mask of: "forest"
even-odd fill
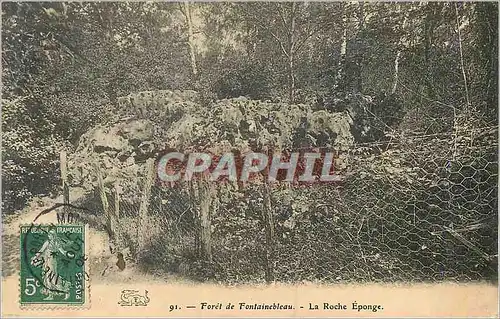
[[[333,108],[335,99],[341,99],[350,93],[361,93],[384,101],[377,112],[383,119],[399,115],[393,108],[406,112],[419,112],[418,127],[412,127],[416,132],[435,133],[450,129],[451,123],[436,123],[434,119],[450,119],[450,110],[442,104],[456,105],[460,112],[473,109],[482,122],[495,123],[497,115],[497,3],[483,3],[344,3],[164,3],[158,2],[84,3],[7,3],[2,3],[3,127],[3,184],[4,210],[18,208],[29,196],[49,192],[53,183],[58,148],[73,145],[84,131],[107,116],[118,97],[133,92],[155,89],[193,89],[203,93],[206,99],[246,96],[253,99],[324,104],[328,108]]]
[[[22,208],[33,198],[60,193],[59,151],[75,152],[90,129],[116,121],[133,108],[133,93],[169,90],[204,109],[193,107],[192,113],[211,121],[225,121],[218,112],[228,105],[258,113],[260,106],[280,113],[281,136],[287,137],[288,123],[297,120],[292,112],[302,112],[304,104],[315,112],[309,120],[321,115],[328,123],[349,114],[354,145],[350,154],[356,174],[341,191],[342,202],[318,204],[340,213],[333,219],[317,210],[300,231],[288,220],[308,202],[332,197],[332,190],[321,188],[314,193],[288,194],[286,188],[271,196],[273,202],[282,202],[282,196],[301,199],[276,227],[284,250],[276,249],[274,258],[287,260],[274,270],[284,280],[290,279],[286,271],[292,258],[284,252],[296,250],[295,235],[308,247],[339,227],[350,229],[342,240],[356,233],[363,241],[379,237],[380,225],[385,223],[390,235],[402,227],[386,220],[414,210],[413,233],[401,244],[395,235],[389,243],[383,241],[383,225],[381,248],[366,256],[352,256],[347,246],[340,249],[352,265],[362,262],[369,268],[376,264],[382,276],[392,276],[389,264],[400,258],[414,258],[418,263],[405,262],[400,274],[417,269],[418,278],[434,278],[425,269],[444,275],[414,246],[418,240],[436,235],[434,225],[452,220],[462,226],[497,218],[496,203],[497,150],[498,103],[498,4],[494,2],[209,2],[180,2],[2,2],[2,212],[7,214]],[[437,249],[471,259],[467,247],[475,254],[495,256],[497,227],[490,223],[484,233],[476,233],[464,243],[464,236],[451,234],[462,247],[456,248],[446,239],[446,244],[436,244]],[[496,271],[489,258],[480,262],[473,258],[466,266],[454,266],[452,276],[481,277]],[[374,211],[375,229],[369,228],[356,214],[365,209]],[[333,126],[327,133],[316,131],[313,139],[318,143],[324,134],[349,139]],[[405,245],[411,246],[411,257],[404,253],[385,259],[384,252],[397,251]],[[434,215],[417,225],[418,211],[443,213]],[[349,270],[353,278],[373,278],[374,274]],[[321,268],[323,255],[318,252],[314,263]],[[225,230],[248,223],[234,220]],[[247,269],[234,271],[240,275],[252,272],[250,262]],[[284,210],[276,205],[277,219]],[[452,263],[443,256],[442,265]],[[303,278],[297,271],[292,279]],[[315,229],[314,239],[307,227]],[[253,197],[251,190],[243,196]],[[294,125],[294,138],[299,135]],[[178,136],[164,135],[173,140]]]

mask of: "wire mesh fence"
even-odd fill
[[[303,187],[280,183],[267,188],[262,184],[249,184],[244,187],[229,183],[183,183],[173,186],[160,185],[154,182],[149,185],[147,175],[139,184],[142,188],[140,193],[108,188],[104,190],[110,210],[116,217],[113,242],[121,249],[130,248],[130,257],[148,271],[177,273],[202,280],[210,279],[228,283],[277,280],[284,282],[314,281],[327,282],[350,281],[426,281],[491,279],[497,277],[498,239],[498,186],[497,129],[493,127],[476,131],[470,134],[452,134],[400,137],[385,142],[360,145],[346,153],[344,159],[343,181],[335,184],[320,184]],[[84,201],[102,212],[102,197],[97,192]],[[107,217],[104,213],[99,215],[104,224]]]

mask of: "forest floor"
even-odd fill
[[[120,271],[116,265],[117,260],[116,255],[112,254],[109,249],[109,239],[106,232],[89,227],[89,232],[86,239],[88,248],[90,282],[105,285],[115,285],[127,289],[129,284],[133,290],[136,284],[143,284],[165,282],[171,283],[178,282],[186,283],[188,280],[172,275],[165,275],[161,277],[157,275],[147,274],[128,261],[124,270]],[[52,207],[54,204],[62,202],[62,197],[54,198],[43,198],[32,201],[26,208],[3,218],[2,241],[2,291],[16,291],[16,297],[19,290],[20,252],[20,235],[19,231],[21,225],[30,225],[42,210]],[[57,218],[54,210],[53,212],[39,217],[36,222],[38,224],[57,224]]]
[[[278,302],[301,303],[307,306],[310,301],[320,303],[328,295],[332,302],[342,301],[348,304],[356,300],[384,303],[384,311],[377,313],[338,312],[338,314],[324,311],[314,312],[303,309],[285,314],[292,317],[323,316],[396,316],[425,316],[498,317],[498,288],[488,283],[475,283],[460,285],[449,283],[440,284],[358,285],[324,285],[310,284],[288,285],[275,284],[263,287],[249,286],[230,287],[205,283],[197,283],[175,275],[155,275],[142,272],[135,264],[128,263],[124,271],[119,271],[116,265],[117,258],[110,253],[108,235],[103,231],[89,228],[88,240],[90,275],[91,309],[60,309],[55,312],[42,312],[38,309],[22,311],[19,307],[19,292],[20,248],[19,230],[21,225],[29,225],[41,211],[58,203],[60,199],[43,198],[34,201],[25,209],[3,218],[2,247],[2,317],[37,316],[65,317],[74,316],[110,316],[131,317],[176,315],[186,317],[240,316],[263,316],[272,317],[285,315],[275,311],[255,312],[203,312],[198,306],[196,310],[180,310],[176,313],[170,313],[169,308],[174,302],[179,305],[198,304],[203,301],[215,303],[232,301],[234,304],[240,301],[255,302]],[[121,307],[117,305],[123,289],[148,290],[152,303],[146,307]],[[56,214],[48,214],[38,218],[37,223],[57,223]]]

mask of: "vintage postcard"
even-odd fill
[[[498,2],[364,2],[348,1],[198,2],[194,1],[60,2],[2,2],[1,36],[2,54],[2,298],[2,317],[139,317],[206,318],[290,317],[305,318],[351,317],[398,318],[404,317],[499,318],[498,261]]]

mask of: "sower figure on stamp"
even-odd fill
[[[65,279],[59,274],[57,256],[59,252],[64,256],[68,253],[63,247],[68,243],[57,236],[55,229],[48,230],[48,238],[34,257],[32,258],[31,263],[33,264],[38,261],[42,261],[42,278],[45,288],[42,293],[48,296],[43,300],[53,300],[55,295],[64,294],[64,300],[68,299],[70,295],[71,282]]]

